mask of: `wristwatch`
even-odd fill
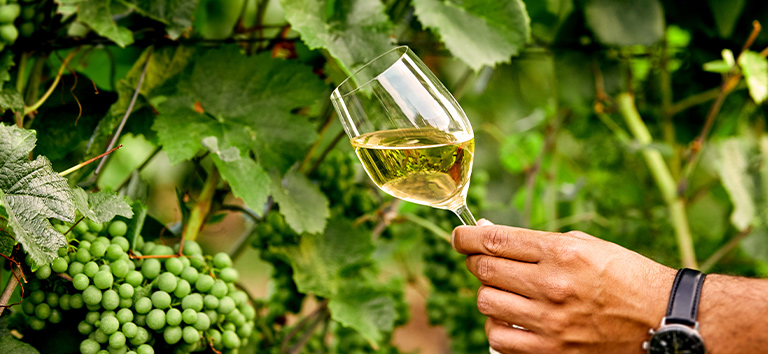
[[[643,343],[643,348],[649,354],[706,354],[706,349],[703,340],[698,331],[699,325],[697,321],[697,316],[702,286],[705,279],[705,274],[693,269],[684,268],[679,270],[673,284],[666,314],[662,320],[659,329],[649,329],[651,339]]]

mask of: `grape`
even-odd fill
[[[210,290],[210,294],[218,298],[221,298],[228,294],[228,288],[225,282],[221,280],[216,280]]]
[[[82,273],[84,268],[84,264],[76,261],[71,263],[70,263],[68,271],[69,275],[73,277],[77,275]]]
[[[25,314],[29,316],[34,315],[34,311],[36,306],[32,301],[28,299],[24,299],[22,302],[22,310]]]
[[[210,275],[204,274],[199,276],[195,284],[196,289],[200,291],[201,292],[208,292],[213,286],[215,281],[214,280]]]
[[[226,282],[233,283],[237,281],[239,276],[238,272],[235,268],[227,267],[229,268],[225,268],[220,271],[219,276],[222,280]]]
[[[154,279],[160,274],[161,266],[160,262],[156,259],[152,258],[144,259],[142,267],[141,272],[144,277],[148,279]]]
[[[82,294],[77,293],[71,295],[70,298],[69,302],[72,309],[78,309],[82,308],[85,304],[84,305],[84,300]]]
[[[120,325],[119,321],[116,317],[112,316],[108,316],[101,319],[98,327],[106,334],[110,335],[114,333],[118,330]]]
[[[136,287],[140,286],[143,281],[143,276],[141,272],[135,270],[131,270],[126,276],[125,279],[127,283],[135,287]]]
[[[38,304],[44,302],[45,300],[45,292],[42,292],[44,291],[38,289],[31,292],[29,298],[34,304]]]
[[[136,349],[136,353],[139,354],[154,354],[154,350],[151,346],[144,344],[142,344]]]
[[[78,330],[81,334],[86,335],[87,335],[93,332],[93,326],[87,322],[85,321],[80,321],[78,325]]]
[[[108,245],[102,242],[98,242],[98,240],[95,241],[97,242],[92,243],[90,248],[89,249],[90,252],[93,257],[100,258],[104,257],[106,253]]]
[[[99,351],[101,347],[99,343],[96,341],[91,339],[87,339],[83,341],[82,341],[80,345],[80,352],[83,354],[95,354]]]
[[[241,306],[238,310],[243,314],[246,319],[246,320],[251,321],[255,319],[256,313],[255,309],[251,306]]]
[[[147,314],[152,308],[152,301],[147,297],[143,297],[136,301],[135,306],[136,311],[140,314]]]
[[[101,223],[97,223],[89,219],[85,221],[87,225],[89,230],[95,233],[99,233],[100,232],[104,229],[104,225]]]
[[[116,220],[111,223],[108,228],[108,232],[111,236],[115,237],[116,236],[123,236],[126,234],[127,230],[127,224],[124,222],[120,220]]]
[[[112,273],[108,271],[102,271],[97,272],[93,279],[95,286],[100,289],[106,289],[111,287],[113,283],[114,279]]]
[[[177,326],[169,326],[164,329],[163,334],[164,339],[167,343],[172,345],[177,343],[181,340],[182,336],[182,331],[181,327]]]
[[[176,288],[173,293],[178,298],[182,298],[182,299],[186,296],[191,292],[191,287],[188,281],[183,279],[179,279]]]
[[[129,262],[123,259],[121,259],[111,263],[110,266],[112,274],[118,278],[122,278],[126,277],[130,270],[129,267]]]
[[[128,308],[132,307],[133,303],[133,301],[132,297],[128,297],[128,298],[121,297],[119,301],[119,307],[122,308]]]
[[[34,313],[36,317],[42,320],[46,319],[50,316],[51,312],[51,307],[46,303],[39,303],[35,308]]]
[[[162,328],[166,325],[165,312],[159,309],[154,309],[149,312],[146,319],[148,327],[154,330],[158,330]]]
[[[227,253],[221,252],[218,253],[213,256],[213,264],[215,268],[221,269],[225,268],[233,266],[232,265],[232,261],[230,257]]]
[[[196,322],[195,321],[194,326],[197,330],[202,330],[200,331],[207,330],[210,326],[210,320],[209,316],[203,313],[198,312]]]
[[[241,306],[247,303],[248,299],[248,297],[246,293],[240,290],[236,291],[234,291],[230,296],[234,301],[237,306]]]
[[[204,312],[209,318],[211,323],[217,323],[220,316],[216,310],[208,310]],[[223,319],[226,317],[223,315],[220,317]]]
[[[104,291],[101,303],[105,310],[113,310],[118,308],[120,302],[120,298],[115,290],[111,289]]]
[[[110,244],[107,248],[105,256],[109,261],[116,261],[120,259],[125,252],[124,252],[120,246],[121,245],[114,244]]]
[[[227,348],[232,349],[240,347],[241,343],[239,338],[235,332],[230,330],[225,330],[222,334],[222,341],[223,345]]]
[[[204,296],[204,305],[205,309],[214,309],[218,308],[220,302],[218,298],[217,297],[210,294]]]
[[[102,293],[99,289],[92,285],[89,285],[84,289],[82,294],[84,303],[87,305],[93,305],[101,303],[102,299]]]
[[[143,327],[137,327],[137,332],[135,337],[130,339],[130,344],[137,346],[141,346],[141,344],[145,343],[149,340],[150,336],[149,332]],[[137,348],[137,352],[139,352],[140,348]]]
[[[189,282],[189,283],[193,283],[196,282],[199,276],[199,272],[193,267],[185,267],[180,276],[183,279]]]
[[[134,314],[131,310],[126,308],[122,308],[117,312],[115,316],[121,325],[122,324],[132,322],[134,318]]]
[[[80,247],[77,251],[75,257],[78,262],[82,263],[86,263],[92,259],[92,257],[88,249],[84,247]]]
[[[55,293],[54,293],[50,292],[52,293],[48,293],[46,297],[46,303],[53,308],[57,307],[59,304],[59,296]]]
[[[183,254],[189,256],[197,255],[201,255],[202,254],[202,250],[198,243],[194,241],[186,240],[184,243]]]
[[[72,283],[75,289],[83,291],[84,290],[90,285],[90,281],[86,274],[81,273],[74,276],[73,279]]]
[[[60,311],[56,309],[52,309],[51,311],[51,315],[49,316],[48,317],[48,322],[55,324],[61,322],[62,317],[61,316],[61,311]]]
[[[125,283],[121,284],[118,289],[118,292],[121,298],[132,298],[135,292],[135,288],[131,284]]]
[[[38,331],[44,329],[46,325],[46,321],[38,318],[36,317],[30,317],[29,320],[29,325],[31,329]]]
[[[182,313],[182,319],[184,323],[189,324],[194,324],[197,320],[197,311],[196,311],[192,309],[185,309]]]
[[[182,299],[182,309],[186,310],[187,309],[192,309],[196,311],[201,311],[203,308],[203,297],[199,294],[191,294],[186,297]]]
[[[109,336],[109,346],[116,349],[124,347],[126,343],[126,339],[125,335],[121,332],[116,332]]]
[[[51,264],[51,268],[54,272],[59,273],[65,273],[68,267],[68,263],[65,259],[61,257],[58,257],[53,260]]]
[[[146,319],[147,315],[145,314],[136,314],[134,318],[134,323],[138,324],[136,325],[139,326],[146,326]]]
[[[178,258],[170,258],[165,261],[164,265],[167,271],[175,275],[180,275],[184,269],[184,265],[182,261]]]
[[[183,328],[183,338],[186,343],[194,343],[200,340],[201,335],[200,334],[198,330],[191,326],[188,326]]]
[[[164,245],[156,245],[152,250],[152,252],[148,254],[150,255],[157,256],[169,256],[174,255],[172,248]]]
[[[84,235],[85,233],[89,231],[87,223],[82,221],[80,222],[79,222],[75,225],[73,231],[80,235]]]
[[[52,273],[51,268],[48,264],[43,264],[45,265],[40,266],[35,273],[36,278],[41,280],[49,278],[51,274]],[[3,30],[0,26],[0,31]],[[1,36],[2,36],[2,32],[0,32],[0,35]]]
[[[220,331],[214,328],[207,330],[206,333],[210,338],[211,342],[213,342],[215,348],[220,350],[223,346],[222,342],[221,344],[222,339],[222,335]]]
[[[175,308],[170,308],[166,313],[166,321],[169,326],[178,326],[182,321],[182,312]]]
[[[236,306],[234,301],[231,297],[225,296],[219,302],[218,312],[222,314],[226,315],[233,311],[234,310]]]
[[[95,340],[100,343],[107,343],[109,338],[109,336],[100,329],[96,329],[91,335],[91,337]]]
[[[90,261],[84,265],[82,274],[83,274],[90,278],[94,277],[99,271],[100,270],[98,265],[94,261]]]
[[[169,307],[172,301],[170,295],[166,292],[161,290],[154,292],[151,296],[151,301],[155,308],[160,309],[165,309]]]
[[[138,326],[133,322],[127,322],[122,325],[122,331],[125,336],[130,339],[134,338],[137,336],[138,332]]]
[[[169,293],[174,291],[177,285],[177,279],[175,275],[169,272],[165,272],[160,274],[156,280],[156,286],[161,290],[165,292]]]

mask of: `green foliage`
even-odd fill
[[[83,1],[78,3],[77,17],[79,21],[87,25],[100,35],[112,40],[116,44],[122,48],[134,42],[132,31],[115,23],[112,12],[111,4],[111,0],[104,1]]]
[[[663,37],[665,24],[663,8],[658,0],[625,1],[621,0],[589,0],[585,6],[584,11],[587,23],[600,42],[607,45],[623,46],[636,45],[653,45]]]
[[[493,67],[500,63],[509,61],[510,57],[517,55],[526,44],[530,36],[530,21],[522,0],[504,1],[480,0],[464,1],[460,2],[432,0],[414,0],[415,13],[423,25],[438,33],[451,53],[476,71],[485,66]]]

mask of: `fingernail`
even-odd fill
[[[455,229],[454,229],[451,234],[450,242],[453,249],[455,250],[454,242],[455,234]]]
[[[493,223],[489,221],[488,220],[483,218],[483,219],[478,220],[477,225],[480,226],[484,226],[493,225]]]

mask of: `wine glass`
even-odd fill
[[[380,189],[394,197],[415,203],[453,211],[465,225],[476,225],[476,220],[467,207],[466,200],[474,154],[474,136],[469,120],[453,96],[417,56],[406,46],[401,46],[384,53],[363,66],[340,84],[331,94],[331,100],[348,135],[357,155],[369,176]]]
[[[380,189],[394,197],[419,204],[453,211],[465,225],[476,225],[476,221],[466,204],[466,196],[471,173],[474,151],[474,136],[469,120],[453,96],[417,56],[406,46],[400,46],[381,55],[364,65],[341,83],[331,94],[331,100],[357,155],[369,176]],[[490,354],[499,354],[494,349],[489,348]]]

